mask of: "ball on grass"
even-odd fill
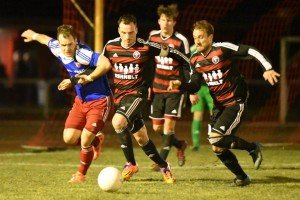
[[[100,188],[104,191],[109,192],[113,192],[118,190],[121,188],[123,180],[121,174],[121,173],[117,168],[110,166],[111,167],[106,167],[103,169],[101,171],[98,176],[98,184]]]

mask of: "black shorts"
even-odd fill
[[[147,99],[139,96],[131,95],[127,95],[121,100],[119,104],[116,105],[116,113],[118,113],[122,115],[127,119],[129,128],[132,132],[132,129],[134,129],[134,124],[139,123],[137,124],[142,124],[138,126],[141,127],[144,123],[142,117],[141,111],[142,109],[146,104]]]
[[[235,134],[237,130],[240,125],[242,120],[244,117],[246,108],[246,104],[244,103],[239,103],[229,107],[218,108],[214,107],[212,117],[211,115],[209,126],[208,134],[212,131],[217,132],[223,135],[228,135]]]
[[[184,94],[178,93],[164,93],[162,94],[155,94],[152,101],[150,115],[149,117],[152,119],[158,119],[156,120],[164,119],[165,116],[169,117],[173,117],[180,118],[181,116],[184,99]]]

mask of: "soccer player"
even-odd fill
[[[101,150],[101,145],[104,139],[103,135],[101,133],[113,103],[112,97],[112,93],[110,89],[106,75],[100,77],[92,83],[86,85],[76,84],[76,80],[75,76],[82,73],[86,73],[94,68],[100,63],[99,54],[92,52],[89,47],[78,42],[75,31],[71,25],[62,25],[57,28],[57,39],[54,39],[46,35],[35,32],[29,29],[23,32],[21,36],[24,37],[24,41],[27,42],[35,41],[48,46],[49,50],[63,63],[71,78],[72,79],[64,79],[58,86],[58,90],[63,90],[69,87],[72,81],[75,85],[76,95],[73,106],[66,120],[63,135],[64,142],[68,144],[81,144],[80,159],[80,164],[77,172],[72,177],[69,182],[72,183],[81,183],[85,181],[87,171],[92,161],[98,158]],[[83,51],[77,52],[77,48],[81,48]]]
[[[175,136],[175,128],[176,122],[181,116],[182,109],[184,102],[184,93],[177,89],[174,89],[168,92],[169,81],[174,79],[183,80],[185,71],[190,69],[186,62],[179,61],[170,57],[161,57],[157,54],[154,61],[156,66],[155,71],[155,75],[151,91],[151,98],[152,100],[150,117],[152,121],[154,131],[162,136],[162,148],[159,155],[166,161],[170,150],[173,145],[177,148],[178,165],[182,167],[185,163],[185,156],[184,152],[187,146],[187,142],[184,140],[178,140]],[[178,15],[177,4],[171,4],[167,6],[161,5],[157,8],[158,22],[160,30],[154,30],[150,32],[149,41],[170,46],[184,53],[188,58],[190,52],[188,40],[182,34],[175,31],[174,29]],[[158,172],[159,167],[155,164],[153,164],[152,169]]]
[[[202,122],[204,117],[204,111],[205,111],[207,107],[211,115],[212,114],[213,104],[213,100],[211,96],[207,85],[204,83],[205,84],[201,84],[201,88],[200,89],[196,94],[192,94],[189,96],[191,104],[192,104],[191,109],[192,114],[193,112],[193,118],[191,128],[191,136],[193,145],[191,149],[193,150],[191,151],[198,151],[200,147],[200,139],[202,126]],[[191,48],[191,54],[194,54],[196,51],[197,53],[196,48],[194,44]]]
[[[122,172],[122,176],[124,180],[129,180],[139,169],[134,157],[133,147],[132,143],[131,134],[142,148],[146,155],[159,166],[166,183],[173,183],[175,179],[172,174],[169,164],[159,155],[155,146],[149,137],[143,120],[141,114],[147,100],[148,90],[152,82],[155,68],[147,63],[160,51],[163,57],[170,51],[175,56],[181,57],[189,62],[188,58],[183,56],[179,51],[170,48],[168,52],[168,47],[159,45],[158,43],[146,42],[137,37],[138,28],[136,18],[132,15],[122,15],[118,21],[118,30],[120,37],[111,40],[106,44],[101,57],[107,57],[109,62],[105,59],[100,59],[100,65],[89,75],[83,75],[79,76],[79,83],[89,83],[105,73],[108,66],[112,69],[114,94],[115,99],[116,111],[112,120],[112,124],[120,140],[123,152],[127,161]]]
[[[214,108],[209,125],[208,138],[213,150],[222,163],[235,175],[234,184],[238,186],[244,186],[250,184],[250,179],[239,164],[237,159],[230,149],[236,149],[248,151],[254,162],[255,169],[259,168],[263,159],[261,149],[259,143],[249,142],[237,136],[236,132],[241,123],[246,107],[248,96],[248,91],[246,83],[242,75],[237,70],[236,66],[233,62],[233,58],[239,58],[248,56],[254,58],[262,67],[264,79],[272,85],[278,82],[279,74],[273,70],[271,65],[267,58],[256,49],[247,45],[237,45],[227,42],[213,43],[214,28],[208,21],[202,20],[194,23],[193,28],[193,36],[197,51],[190,59],[194,72],[189,83],[182,83],[177,80],[171,81],[168,89],[179,88],[193,93],[197,91],[203,82],[207,84],[214,101]]]

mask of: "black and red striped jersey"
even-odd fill
[[[194,72],[192,76],[189,84],[182,85],[181,88],[187,90],[191,92],[196,92],[199,88],[201,82],[205,82],[208,86],[211,94],[214,100],[215,106],[222,106],[226,107],[234,104],[237,102],[242,102],[246,101],[248,95],[248,91],[246,83],[243,76],[239,72],[237,67],[233,61],[239,58],[246,57],[255,58],[259,62],[262,67],[263,71],[272,69],[271,65],[267,58],[254,48],[246,45],[236,45],[231,43],[226,42],[222,43],[214,43],[210,51],[207,55],[204,55],[200,52],[196,52],[191,56],[190,61]]]
[[[173,93],[177,93],[181,92],[177,89],[173,89],[172,91],[168,91],[167,89],[169,85],[170,80],[179,80],[183,81],[184,75],[184,70],[188,70],[190,69],[186,62],[181,61],[170,57],[162,57],[157,54],[154,60],[156,66],[155,71],[155,76],[153,81],[152,90],[155,93],[165,93],[169,92]],[[167,38],[163,38],[161,35],[161,30],[150,31],[149,41],[155,42],[161,44],[168,45],[168,46],[178,50],[184,54],[189,57],[190,51],[188,40],[180,33],[176,32],[171,36]]]
[[[139,38],[134,45],[129,48],[123,48],[121,45],[121,38],[115,38],[115,39],[108,41],[103,51],[103,55],[107,57],[110,61],[112,65],[114,94],[117,101],[124,96],[130,94],[147,95],[147,89],[151,84],[153,79],[154,71],[154,67],[147,64],[150,59],[160,52],[160,49],[153,47],[142,42],[141,43]]]

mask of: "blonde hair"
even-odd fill
[[[193,30],[198,29],[204,30],[207,34],[208,35],[213,35],[214,33],[214,29],[213,25],[209,23],[209,22],[205,20],[200,20],[202,21],[196,21],[193,25]]]
[[[70,36],[71,36],[75,39],[77,38],[76,35],[74,28],[70,25],[62,24],[64,25],[62,25],[57,28],[57,37],[58,39],[59,35],[63,35],[64,38],[66,38]]]

